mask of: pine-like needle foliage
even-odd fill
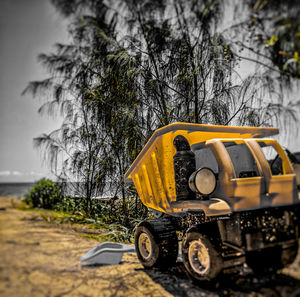
[[[218,25],[222,19],[223,3],[217,0],[189,1],[179,0],[175,1],[123,0],[114,1],[90,0],[51,0],[57,9],[70,20],[69,33],[73,40],[68,44],[56,44],[54,53],[40,55],[39,60],[48,70],[51,76],[43,81],[31,82],[25,91],[46,96],[46,102],[40,109],[41,114],[45,112],[55,115],[59,110],[65,119],[61,128],[47,135],[43,135],[35,139],[35,145],[45,148],[45,154],[53,169],[60,178],[67,181],[73,180],[78,195],[86,198],[86,211],[90,211],[90,197],[105,194],[122,197],[125,212],[125,199],[132,194],[126,189],[123,180],[123,174],[138,154],[142,147],[157,128],[178,121],[213,124],[269,125],[278,115],[281,105],[265,103],[265,97],[269,95],[261,78],[250,77],[242,81],[235,71],[237,61],[230,44],[220,32]]]

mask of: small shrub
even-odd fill
[[[61,183],[55,183],[50,180],[42,179],[36,183],[23,200],[31,207],[53,210],[56,212],[50,214],[48,213],[42,214],[40,217],[47,222],[57,224],[67,223],[82,224],[87,224],[92,228],[107,229],[108,233],[100,235],[98,239],[102,241],[109,240],[127,242],[132,242],[134,229],[136,224],[149,216],[148,210],[137,197],[133,196],[128,197],[124,200],[120,199],[112,199],[108,201],[103,201],[96,199],[91,199],[89,206],[89,211],[87,211],[87,205],[85,197],[72,197],[64,194],[64,188],[65,184]]]
[[[46,179],[41,179],[41,180],[37,182],[25,197],[25,199],[24,199],[26,203],[31,205],[36,208],[52,209],[56,209],[58,205],[63,198],[63,192],[60,186],[57,185],[50,180]]]

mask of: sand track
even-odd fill
[[[90,240],[80,237],[84,234],[78,228],[74,229],[69,226],[62,226],[50,225],[45,222],[31,219],[36,214],[29,211],[22,211],[12,208],[10,202],[11,197],[0,197],[0,296],[4,297],[23,296],[154,296],[286,296],[293,297],[300,296],[300,282],[298,278],[300,274],[299,264],[300,256],[290,269],[284,271],[289,274],[279,274],[273,277],[258,278],[250,275],[242,277],[233,277],[224,276],[217,284],[205,285],[195,285],[186,276],[181,264],[166,272],[155,270],[144,270],[133,253],[124,256],[123,261],[120,265],[111,266],[91,267],[81,266],[78,261],[81,255],[97,244],[95,240]]]

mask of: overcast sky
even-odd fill
[[[45,132],[49,132],[59,127],[61,120],[38,116],[37,111],[41,103],[38,99],[33,99],[31,95],[20,96],[29,81],[43,79],[48,75],[37,61],[37,54],[42,53],[48,53],[55,42],[67,42],[67,32],[65,22],[56,12],[48,0],[0,0],[0,67],[1,71],[0,84],[0,181],[32,181],[48,175],[48,170],[42,164],[39,152],[33,149],[32,142],[33,138]]]

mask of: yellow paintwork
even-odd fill
[[[259,139],[259,141],[264,141],[267,145],[271,145],[276,149],[283,161],[283,167],[284,175],[278,176],[272,176],[270,168],[258,143],[256,138],[274,135],[278,133],[278,129],[274,128],[238,127],[217,126],[182,123],[168,125],[155,131],[137,158],[124,175],[127,182],[133,181],[140,198],[145,205],[162,212],[171,213],[192,210],[203,210],[207,216],[222,215],[237,211],[298,202],[298,195],[295,199],[295,188],[296,182],[294,172],[289,160],[280,146],[275,140]],[[210,147],[216,158],[219,168],[219,184],[216,198],[212,198],[208,200],[176,201],[175,182],[173,160],[176,150],[173,144],[174,138],[178,135],[183,135],[188,141],[192,150],[199,144]],[[236,177],[233,165],[222,141],[234,141],[238,143],[245,143],[251,152],[256,162],[261,177],[241,178]]]

